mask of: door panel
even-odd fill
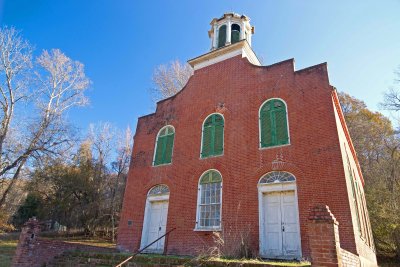
[[[160,230],[158,236],[159,237],[165,234],[166,230],[167,221],[168,203],[169,202],[163,202],[161,214],[160,223]],[[158,241],[158,248],[159,250],[163,250],[164,249],[165,237],[164,237]]]
[[[292,256],[300,255],[299,250],[300,249],[299,244],[298,221],[297,208],[297,204],[295,199],[295,195],[294,191],[287,191],[281,193],[282,197],[282,213],[283,247],[283,254],[289,256],[294,255]]]
[[[264,195],[264,204],[265,210],[264,214],[265,236],[265,240],[267,240],[265,248],[265,254],[273,256],[278,256],[282,254],[282,240],[281,223],[280,200],[280,192],[276,193],[269,193]]]

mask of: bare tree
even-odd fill
[[[0,60],[1,64],[0,73],[2,78],[0,92],[2,96],[0,105],[2,110],[0,137],[0,179],[11,179],[0,197],[0,208],[4,205],[7,196],[28,160],[37,159],[44,155],[53,155],[58,153],[69,144],[70,139],[68,126],[63,115],[72,107],[86,105],[88,101],[84,94],[90,83],[89,79],[85,76],[83,64],[68,57],[59,50],[44,51],[37,59],[33,68],[31,63],[32,49],[13,28],[2,28],[0,32]],[[16,119],[15,111],[17,104],[22,100],[27,100],[27,105],[23,107],[30,109],[27,115],[23,114]]]
[[[114,177],[114,183],[110,186],[111,190],[111,215],[112,237],[112,242],[114,242],[115,234],[116,218],[116,212],[120,210],[121,208],[123,193],[124,188],[121,188],[120,184],[125,185],[126,179],[131,158],[132,147],[133,143],[132,133],[129,127],[125,131],[124,136],[118,140],[117,155],[116,161],[112,162],[112,168],[116,175]],[[119,201],[117,201],[117,196],[120,196]]]
[[[384,100],[382,104],[381,105],[383,109],[394,111],[399,111],[400,109],[400,92],[398,88],[393,87],[389,89],[389,91],[384,94]],[[394,80],[395,83],[398,84],[400,83],[400,65],[397,70],[395,72],[396,77]]]
[[[189,79],[193,73],[193,69],[189,64],[185,63],[183,65],[180,61],[176,60],[171,62],[167,65],[161,65],[156,68],[153,74],[152,79],[154,86],[150,90],[152,97],[156,100],[164,99],[174,95],[182,89],[186,84]]]

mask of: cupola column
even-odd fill
[[[212,49],[216,49],[217,48],[218,36],[217,28],[217,24],[216,21],[213,25],[213,32],[214,30],[213,40]]]
[[[227,45],[231,44],[231,25],[232,25],[231,21],[231,17],[229,17],[227,21],[227,28],[226,37],[226,41],[225,45]]]
[[[240,27],[241,27],[240,36],[240,40],[241,40],[245,39],[246,25],[244,21],[242,21]]]

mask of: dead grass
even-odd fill
[[[67,243],[80,244],[94,246],[99,247],[110,248],[114,248],[116,247],[115,243],[112,243],[106,240],[96,239],[94,239],[68,240],[69,239],[65,240],[66,239],[62,240]]]
[[[212,257],[207,259],[207,261],[218,262],[230,263],[245,264],[255,264],[264,265],[285,266],[311,266],[311,263],[306,261],[298,262],[292,261],[294,262],[286,261],[274,261],[258,259],[230,259],[222,258]]]

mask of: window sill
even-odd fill
[[[216,227],[218,228],[194,228],[193,231],[202,232],[214,232],[218,231],[216,232],[222,231],[222,228],[220,227]]]
[[[172,165],[172,161],[171,163],[167,163],[155,165],[152,165],[152,167],[166,166],[171,165]]]
[[[289,143],[287,144],[280,145],[265,147],[259,147],[259,150],[265,150],[277,148],[288,146],[292,145]]]
[[[221,154],[219,155],[212,155],[205,157],[200,156],[200,159],[207,159],[212,158],[221,157],[225,154]]]

